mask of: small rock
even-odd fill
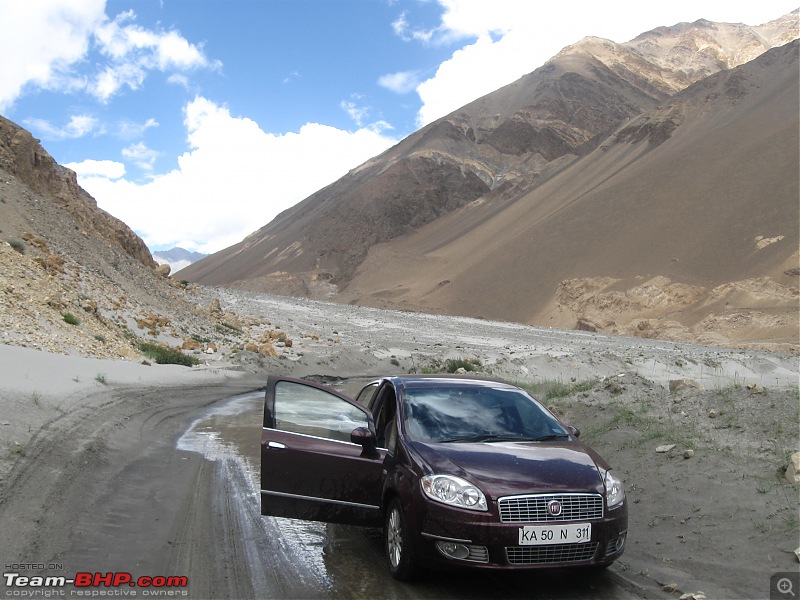
[[[794,551],[794,553],[799,562],[800,560],[800,547]]]
[[[679,600],[706,600],[706,595],[701,591],[691,593],[687,593],[680,596]]]
[[[684,457],[684,459],[689,459],[693,457],[694,455],[694,450],[692,449],[686,449],[683,455]]]
[[[719,416],[719,412],[717,410],[713,409],[710,409],[708,413],[708,417],[713,419]]]
[[[785,476],[787,481],[795,484],[800,482],[800,452],[794,452],[791,457],[790,462],[786,470]]]
[[[676,447],[676,444],[665,444],[667,445],[662,445],[657,447],[656,450],[657,453],[665,453],[670,451]]]
[[[223,313],[219,300],[215,298],[210,303],[207,311],[213,315],[221,316]]]
[[[670,584],[665,584],[661,586],[662,591],[669,593],[675,592],[676,591],[678,587],[677,583],[668,583]]]
[[[690,388],[703,389],[703,386],[695,380],[687,379],[682,379],[678,380],[669,380],[669,391],[674,392]]]

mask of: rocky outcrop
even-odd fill
[[[96,201],[78,185],[76,174],[56,162],[30,133],[7,119],[0,117],[0,167],[13,174],[32,190],[65,211],[76,223],[84,235],[92,235],[117,245],[129,255],[151,269],[157,266],[144,242],[124,223],[97,207]]]

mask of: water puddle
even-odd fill
[[[330,594],[332,590],[362,588],[367,567],[375,561],[372,556],[355,575],[353,565],[364,561],[352,556],[349,547],[356,537],[363,537],[363,529],[290,519],[262,517],[260,513],[260,440],[263,418],[264,391],[260,390],[225,399],[206,410],[177,441],[177,449],[198,453],[216,465],[222,492],[209,491],[221,507],[219,513],[229,515],[239,532],[253,588],[258,598],[276,594],[275,578],[290,582],[295,592],[301,595]],[[368,379],[330,381],[329,385],[351,396],[355,396]],[[264,567],[266,563],[276,567],[270,576]]]

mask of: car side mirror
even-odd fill
[[[350,439],[352,443],[362,446],[362,452],[361,456],[366,458],[373,459],[380,458],[380,454],[377,450],[377,442],[376,435],[366,427],[356,427],[351,433]]]
[[[580,436],[580,430],[573,426],[569,425],[565,428],[567,428],[568,432],[576,438]]]
[[[360,445],[366,450],[376,448],[377,444],[376,435],[366,427],[356,427],[351,433],[350,439],[352,443]]]

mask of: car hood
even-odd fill
[[[577,492],[592,493],[604,493],[604,487],[599,466],[592,452],[578,441],[571,440],[563,442],[502,442],[480,443],[430,443],[414,442],[413,446],[416,451],[431,473],[456,475],[477,484],[486,495],[494,499],[502,496],[531,493]]]

